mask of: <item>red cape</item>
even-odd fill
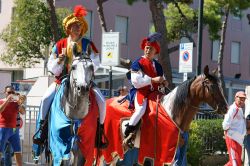
[[[154,92],[148,96],[148,103],[146,111],[142,119],[141,132],[140,146],[139,153],[139,164],[142,164],[145,158],[150,158],[154,159],[154,165],[159,166],[164,164],[168,164],[173,162],[177,147],[179,136],[179,130],[167,114],[159,102],[158,105],[158,109],[156,109],[157,102],[157,96],[159,96],[159,101],[162,95],[158,92]],[[122,140],[120,127],[120,123],[122,118],[128,118],[133,114],[128,108],[128,102],[121,104],[117,103],[117,98],[114,98],[107,100],[106,107],[105,132],[107,136],[110,143],[107,149],[103,150],[103,154],[107,163],[110,163],[115,155],[118,154],[120,158],[124,158],[124,151],[122,147]],[[156,116],[157,118],[157,125],[156,122]]]
[[[92,166],[94,159],[94,152],[95,140],[97,124],[97,119],[99,115],[98,109],[98,105],[96,104],[95,95],[93,91],[91,89],[90,94],[90,100],[91,102],[88,114],[86,116],[82,121],[81,125],[78,130],[78,135],[80,139],[80,143],[78,144],[83,155],[85,157],[86,161],[84,166]]]

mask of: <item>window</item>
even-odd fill
[[[128,17],[118,16],[116,16],[115,21],[115,30],[116,32],[120,32],[120,39],[121,43],[125,44],[127,43],[128,27]]]
[[[218,57],[220,46],[220,40],[213,40],[212,43],[212,57],[211,57],[213,61],[218,61]]]
[[[86,15],[85,18],[88,24],[88,30],[85,35],[87,38],[91,39],[92,35],[92,13],[93,15],[92,11],[88,11],[87,17]]]
[[[239,64],[240,58],[240,42],[232,42],[231,45],[231,63],[234,63]]]

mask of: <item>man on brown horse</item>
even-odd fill
[[[134,103],[135,111],[131,117],[125,131],[125,137],[128,137],[128,135],[136,130],[136,127],[141,118],[144,114],[146,109],[147,103],[147,96],[154,91],[157,91],[159,86],[163,83],[166,87],[169,83],[165,80],[164,80],[162,67],[159,62],[158,62],[153,58],[160,52],[160,48],[159,44],[157,40],[162,36],[158,33],[154,33],[154,34],[148,37],[143,39],[141,43],[141,49],[144,50],[144,55],[139,58],[132,63],[131,68],[131,82],[133,86],[134,86],[136,90],[135,94]]]

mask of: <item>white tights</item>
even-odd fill
[[[144,99],[143,103],[141,104],[143,105],[139,105],[137,101],[137,94],[136,94],[134,102],[135,106],[135,111],[131,117],[129,121],[129,125],[135,126],[137,124],[144,114],[146,110],[147,103],[147,99]]]
[[[40,110],[41,112],[41,120],[44,120],[50,108],[50,106],[53,100],[56,93],[56,84],[54,81],[49,87],[43,96],[41,102]],[[105,99],[102,94],[98,87],[94,87],[93,90],[95,94],[96,100],[99,108],[100,122],[102,124],[104,123],[106,112],[106,106]]]

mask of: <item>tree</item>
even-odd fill
[[[206,8],[205,14],[209,16],[208,22],[210,19],[210,34],[214,34],[210,37],[214,38],[218,38],[218,31],[221,30],[220,41],[220,49],[219,51],[217,65],[218,63],[218,76],[221,82],[223,89],[225,95],[226,95],[225,90],[225,85],[223,71],[223,66],[224,50],[226,34],[227,25],[229,14],[230,13],[237,16],[241,16],[241,11],[250,7],[250,1],[248,0],[230,0],[232,1],[224,0],[206,0],[205,3],[205,10]],[[224,20],[221,24],[221,20],[224,16]],[[212,26],[212,25],[217,25],[213,27]]]
[[[41,61],[38,61],[44,58],[43,49],[50,44],[50,39],[51,41],[52,35],[50,25],[46,24],[50,21],[48,9],[44,3],[39,0],[15,0],[15,11],[13,14],[13,18],[11,22],[3,32],[2,31],[1,37],[7,44],[7,51],[0,57],[3,61],[9,64],[18,64],[24,67],[29,67]]]
[[[53,37],[55,42],[59,40],[61,37],[59,32],[59,28],[58,26],[56,13],[55,11],[54,0],[47,0],[47,4],[49,5],[49,9],[51,21],[50,20],[53,34]]]
[[[5,53],[1,56],[1,60],[11,65],[17,64],[23,67],[30,67],[37,63],[40,63],[40,60],[45,59],[47,55],[46,56],[44,52],[52,41],[57,37],[53,36],[52,29],[54,33],[56,31],[53,28],[58,27],[57,32],[59,36],[65,36],[63,29],[62,24],[56,26],[52,26],[52,24],[48,24],[51,20],[51,18],[49,8],[46,3],[42,2],[39,0],[15,0],[15,12],[13,13],[13,17],[10,24],[4,29],[0,35],[0,38],[4,40],[7,44],[7,49]],[[62,22],[62,19],[70,13],[69,9],[60,8],[56,10],[57,15],[56,19],[58,18],[59,22]]]

